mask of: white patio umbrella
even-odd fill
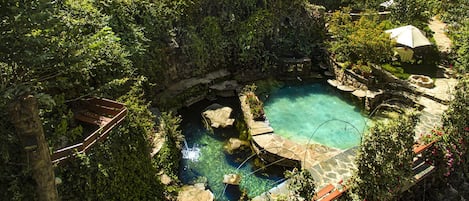
[[[417,28],[411,25],[407,25],[407,26],[400,27],[393,29],[387,30],[384,32],[392,34],[390,36],[391,39],[395,39],[397,43],[413,48],[423,46],[432,45],[430,42],[421,31]]]

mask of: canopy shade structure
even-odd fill
[[[394,4],[394,0],[388,0],[388,1],[381,3],[380,6],[387,8],[393,5]]]
[[[407,26],[400,27],[393,29],[387,30],[384,32],[392,34],[390,36],[391,39],[395,39],[398,44],[400,44],[413,48],[430,45],[432,45],[430,42],[421,31],[417,28],[411,25],[407,25]]]

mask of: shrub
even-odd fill
[[[254,84],[250,85],[247,85],[243,88],[242,92],[246,97],[247,104],[250,106],[250,110],[254,120],[265,120],[265,115],[263,107],[263,102],[259,100],[255,93],[257,86]]]
[[[443,127],[432,130],[432,133],[425,135],[423,139],[427,142],[436,140],[436,143],[432,151],[433,162],[439,171],[439,176],[445,180],[457,167],[462,167],[462,169],[466,174],[469,173],[469,167],[468,163],[469,157],[469,149],[466,144],[469,143],[469,115],[467,111],[469,111],[469,97],[467,94],[469,90],[469,77],[467,76],[460,81],[454,94],[454,99],[449,106],[448,110],[443,114]]]
[[[291,172],[289,171],[286,172],[286,177],[290,179],[289,181],[288,188],[290,191],[289,199],[287,200],[312,200],[315,193],[315,189],[314,180],[311,174],[308,170],[304,169],[299,170],[295,167]]]
[[[469,72],[469,20],[466,20],[459,29],[454,30],[452,35],[454,43],[453,48],[456,55],[455,67],[456,67],[458,71],[462,73],[466,73]]]
[[[358,168],[351,180],[349,195],[355,200],[394,200],[394,196],[399,192],[402,185],[408,182],[412,175],[412,163],[413,155],[412,148],[414,140],[414,127],[417,119],[415,113],[409,113],[397,119],[378,121],[364,136],[356,160],[355,160]]]
[[[384,63],[390,60],[393,54],[393,50],[394,42],[389,39],[389,35],[384,32],[385,27],[389,25],[383,22],[379,23],[379,16],[374,13],[369,13],[369,15],[365,15],[357,21],[352,21],[348,13],[350,9],[345,9],[342,11],[335,11],[329,21],[330,26],[329,30],[333,35],[335,39],[328,43],[329,49],[334,55],[337,61],[342,62],[349,61],[353,63],[360,61],[364,63],[370,63],[379,64]]]

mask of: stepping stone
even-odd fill
[[[363,90],[359,89],[357,90],[356,90],[353,92],[351,93],[355,96],[361,98],[365,97],[367,94],[367,92]]]
[[[340,84],[339,83],[337,80],[333,79],[328,79],[327,81],[331,86],[336,87]]]
[[[345,85],[339,85],[337,88],[342,91],[349,92],[355,91],[356,89],[354,87]]]

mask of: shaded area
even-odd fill
[[[213,193],[217,200],[237,200],[241,195],[241,190],[246,190],[248,195],[251,197],[261,194],[276,185],[276,182],[282,179],[284,169],[273,166],[266,171],[257,171],[258,168],[253,165],[256,159],[252,159],[238,170],[237,169],[244,160],[252,154],[250,150],[243,151],[230,155],[226,153],[223,147],[225,143],[229,138],[233,137],[238,138],[239,134],[235,128],[214,129],[214,133],[209,133],[203,125],[201,117],[201,112],[209,105],[215,103],[233,108],[233,112],[230,118],[240,119],[240,108],[238,98],[220,98],[212,102],[204,100],[192,105],[191,107],[182,109],[179,113],[183,116],[182,129],[189,147],[197,146],[200,150],[200,156],[198,161],[182,160],[180,168],[180,178],[184,184],[202,183],[206,182],[209,188]],[[241,174],[241,181],[239,187],[228,185],[224,194],[225,184],[222,183],[225,174]]]

